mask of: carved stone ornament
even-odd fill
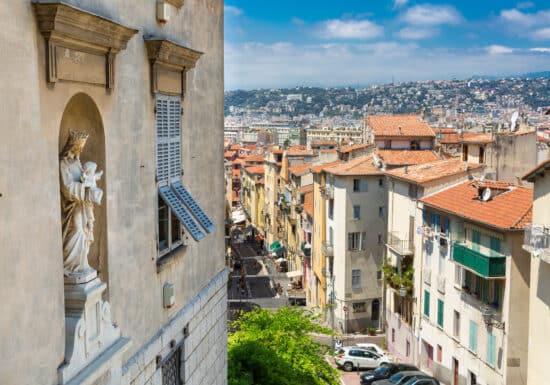
[[[160,92],[183,96],[185,89],[186,74],[188,70],[194,68],[197,61],[203,54],[203,53],[178,44],[166,39],[153,37],[145,37],[145,42],[149,60],[151,64],[151,72],[152,92],[156,93]]]
[[[37,18],[39,30],[46,40],[47,82],[54,83],[61,79],[103,85],[110,89],[114,88],[115,68],[115,57],[118,52],[126,48],[128,40],[139,31],[119,24],[106,18],[65,3],[61,1],[39,2],[35,0],[33,4]]]
[[[172,5],[177,8],[181,8],[183,6],[184,2],[184,0],[163,0],[167,3]]]

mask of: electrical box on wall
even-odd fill
[[[163,0],[158,0],[157,3],[157,18],[158,22],[163,23],[165,23],[169,21],[169,4]]]
[[[163,287],[163,305],[165,308],[169,308],[173,306],[175,304],[174,285],[170,283],[165,283]]]

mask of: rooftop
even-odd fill
[[[300,176],[309,173],[312,165],[312,163],[301,163],[303,164],[299,164],[289,167],[289,172],[294,175],[296,176]]]
[[[430,150],[376,150],[376,154],[380,157],[383,162],[388,165],[393,166],[414,165],[432,162],[436,161],[440,159],[438,155],[434,151]]]
[[[377,168],[374,162],[372,155],[366,155],[354,159],[348,162],[338,164],[327,168],[323,171],[336,175],[348,176],[373,175],[380,175],[384,173],[381,170]]]
[[[366,148],[367,148],[373,145],[372,144],[366,143],[360,143],[362,144],[357,144],[346,146],[341,147],[339,150],[340,153],[348,153],[355,150]]]
[[[263,162],[264,160],[264,155],[262,154],[252,154],[254,155],[249,155],[244,158],[245,162],[249,163],[252,162]]]
[[[370,115],[366,117],[366,123],[372,130],[375,136],[387,137],[387,136],[410,137],[435,137],[435,133],[426,122],[421,122],[418,116],[414,115]]]
[[[298,191],[300,194],[304,194],[309,192],[313,192],[313,184],[309,184],[309,185],[304,186],[298,189]]]
[[[386,171],[387,175],[394,177],[416,184],[422,184],[430,182],[450,176],[464,173],[470,170],[477,170],[483,168],[485,165],[468,163],[455,159],[448,160],[439,160],[435,162],[398,168]]]
[[[253,166],[245,168],[246,172],[250,174],[264,174],[264,166]]]
[[[467,181],[420,199],[425,205],[439,209],[479,223],[498,228],[512,230],[523,229],[526,223],[531,221],[532,213],[533,191],[534,190],[508,183],[506,191],[496,195],[487,201],[483,201],[479,199],[479,191],[477,181]],[[499,187],[504,186],[503,182],[498,182]],[[484,181],[490,183],[493,181]]]
[[[550,158],[549,158],[539,164],[523,176],[522,179],[530,182],[534,182],[535,178],[540,175],[544,175],[545,171],[546,171],[550,170]]]
[[[341,163],[340,159],[335,161],[322,164],[321,164],[311,167],[311,172],[314,173],[318,173],[328,168]]]

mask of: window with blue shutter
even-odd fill
[[[360,191],[363,192],[367,192],[368,190],[368,183],[367,179],[361,179],[360,184]]]
[[[447,235],[449,234],[450,222],[449,218],[447,217],[445,217],[443,222],[444,226],[443,232]]]
[[[437,319],[437,323],[439,327],[443,328],[444,316],[444,303],[442,300],[438,299]]]
[[[187,207],[205,230],[209,233],[211,233],[215,230],[215,226],[208,216],[204,212],[200,206],[184,186],[179,182],[172,184],[171,186],[173,190],[180,200],[184,202]]]
[[[479,247],[481,243],[481,234],[479,231],[473,230],[472,231],[472,248],[477,251],[479,250]]]
[[[477,352],[477,324],[473,321],[470,320],[469,335],[469,350],[475,353]]]
[[[429,319],[430,311],[430,295],[429,291],[425,290],[424,295],[424,316],[428,317]]]
[[[501,251],[501,248],[500,239],[494,237],[490,237],[490,249],[495,252],[498,253],[502,252]]]
[[[487,364],[493,367],[495,366],[496,352],[496,337],[490,333],[488,334],[487,345]]]

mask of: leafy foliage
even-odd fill
[[[392,288],[398,289],[402,287],[406,288],[408,293],[412,292],[414,284],[414,268],[410,265],[406,265],[402,266],[402,275],[398,274],[397,269],[389,264],[385,263],[382,267],[383,274],[386,281]]]
[[[232,327],[235,331],[229,334],[228,349],[228,369],[229,385],[339,385],[338,372],[324,359],[323,354],[327,350],[320,344],[312,339],[310,332],[330,333],[330,331],[316,324],[313,316],[296,308],[286,307],[273,312],[264,309],[260,309],[243,314],[241,318],[233,323]]]

